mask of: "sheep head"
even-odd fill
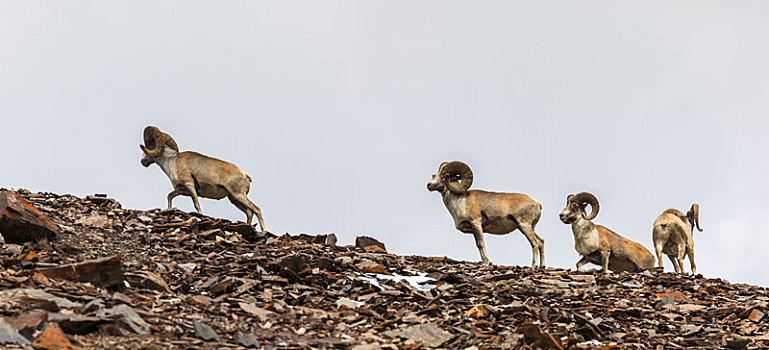
[[[144,140],[144,145],[139,145],[143,153],[141,164],[146,167],[155,162],[155,158],[159,156],[167,150],[177,154],[179,151],[178,147],[174,139],[169,135],[161,131],[156,126],[147,126],[144,130],[143,134]]]
[[[459,161],[454,161],[450,162],[445,162],[440,165],[437,173],[433,175],[427,186],[428,190],[442,192],[447,189],[453,193],[458,194],[466,193],[472,184],[473,180],[473,175],[472,171],[468,165]]]
[[[687,212],[686,217],[689,221],[692,226],[693,229],[696,225],[696,229],[700,232],[704,231],[700,228],[699,221],[699,205],[695,203],[691,207],[689,211]]]
[[[600,207],[597,198],[589,192],[582,192],[575,195],[571,193],[567,198],[566,206],[559,215],[561,221],[566,224],[570,224],[578,219],[579,216],[586,220],[591,220],[597,216]],[[588,215],[585,210],[587,205],[591,205],[591,213]]]

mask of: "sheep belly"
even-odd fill
[[[483,229],[484,232],[492,234],[506,234],[511,232],[517,228],[517,223],[505,217],[498,217],[494,218],[490,218],[488,221],[484,222]]]
[[[228,195],[227,191],[222,187],[218,185],[203,184],[199,184],[199,188],[197,188],[197,192],[198,196],[206,198],[215,199],[222,199]]]

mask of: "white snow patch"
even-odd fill
[[[426,284],[436,280],[428,276],[426,272],[407,271],[414,274],[413,276],[406,276],[395,273],[391,275],[381,274],[365,274],[358,276],[358,279],[369,283],[381,290],[385,290],[378,281],[388,280],[398,282],[405,283],[420,291],[428,291],[436,287],[434,284]]]

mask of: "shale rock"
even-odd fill
[[[4,242],[11,243],[27,242],[42,239],[52,240],[56,239],[58,231],[55,224],[44,214],[24,198],[15,192],[10,190],[0,189],[0,229]]]

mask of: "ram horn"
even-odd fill
[[[582,192],[577,194],[572,197],[572,200],[580,204],[589,204],[591,207],[591,212],[588,216],[584,210],[582,214],[585,220],[591,220],[596,217],[599,211],[600,207],[599,203],[597,199],[593,194],[586,192]]]
[[[178,152],[179,151],[178,147],[174,139],[169,135],[161,131],[156,126],[149,126],[144,129],[143,135],[144,137],[144,146],[142,149],[149,157],[158,157],[166,146]]]
[[[473,175],[472,171],[468,165],[459,161],[452,161],[443,166],[441,173],[444,183],[450,191],[456,194],[466,193],[471,186],[473,181]],[[459,177],[459,181],[454,181],[456,177]]]

